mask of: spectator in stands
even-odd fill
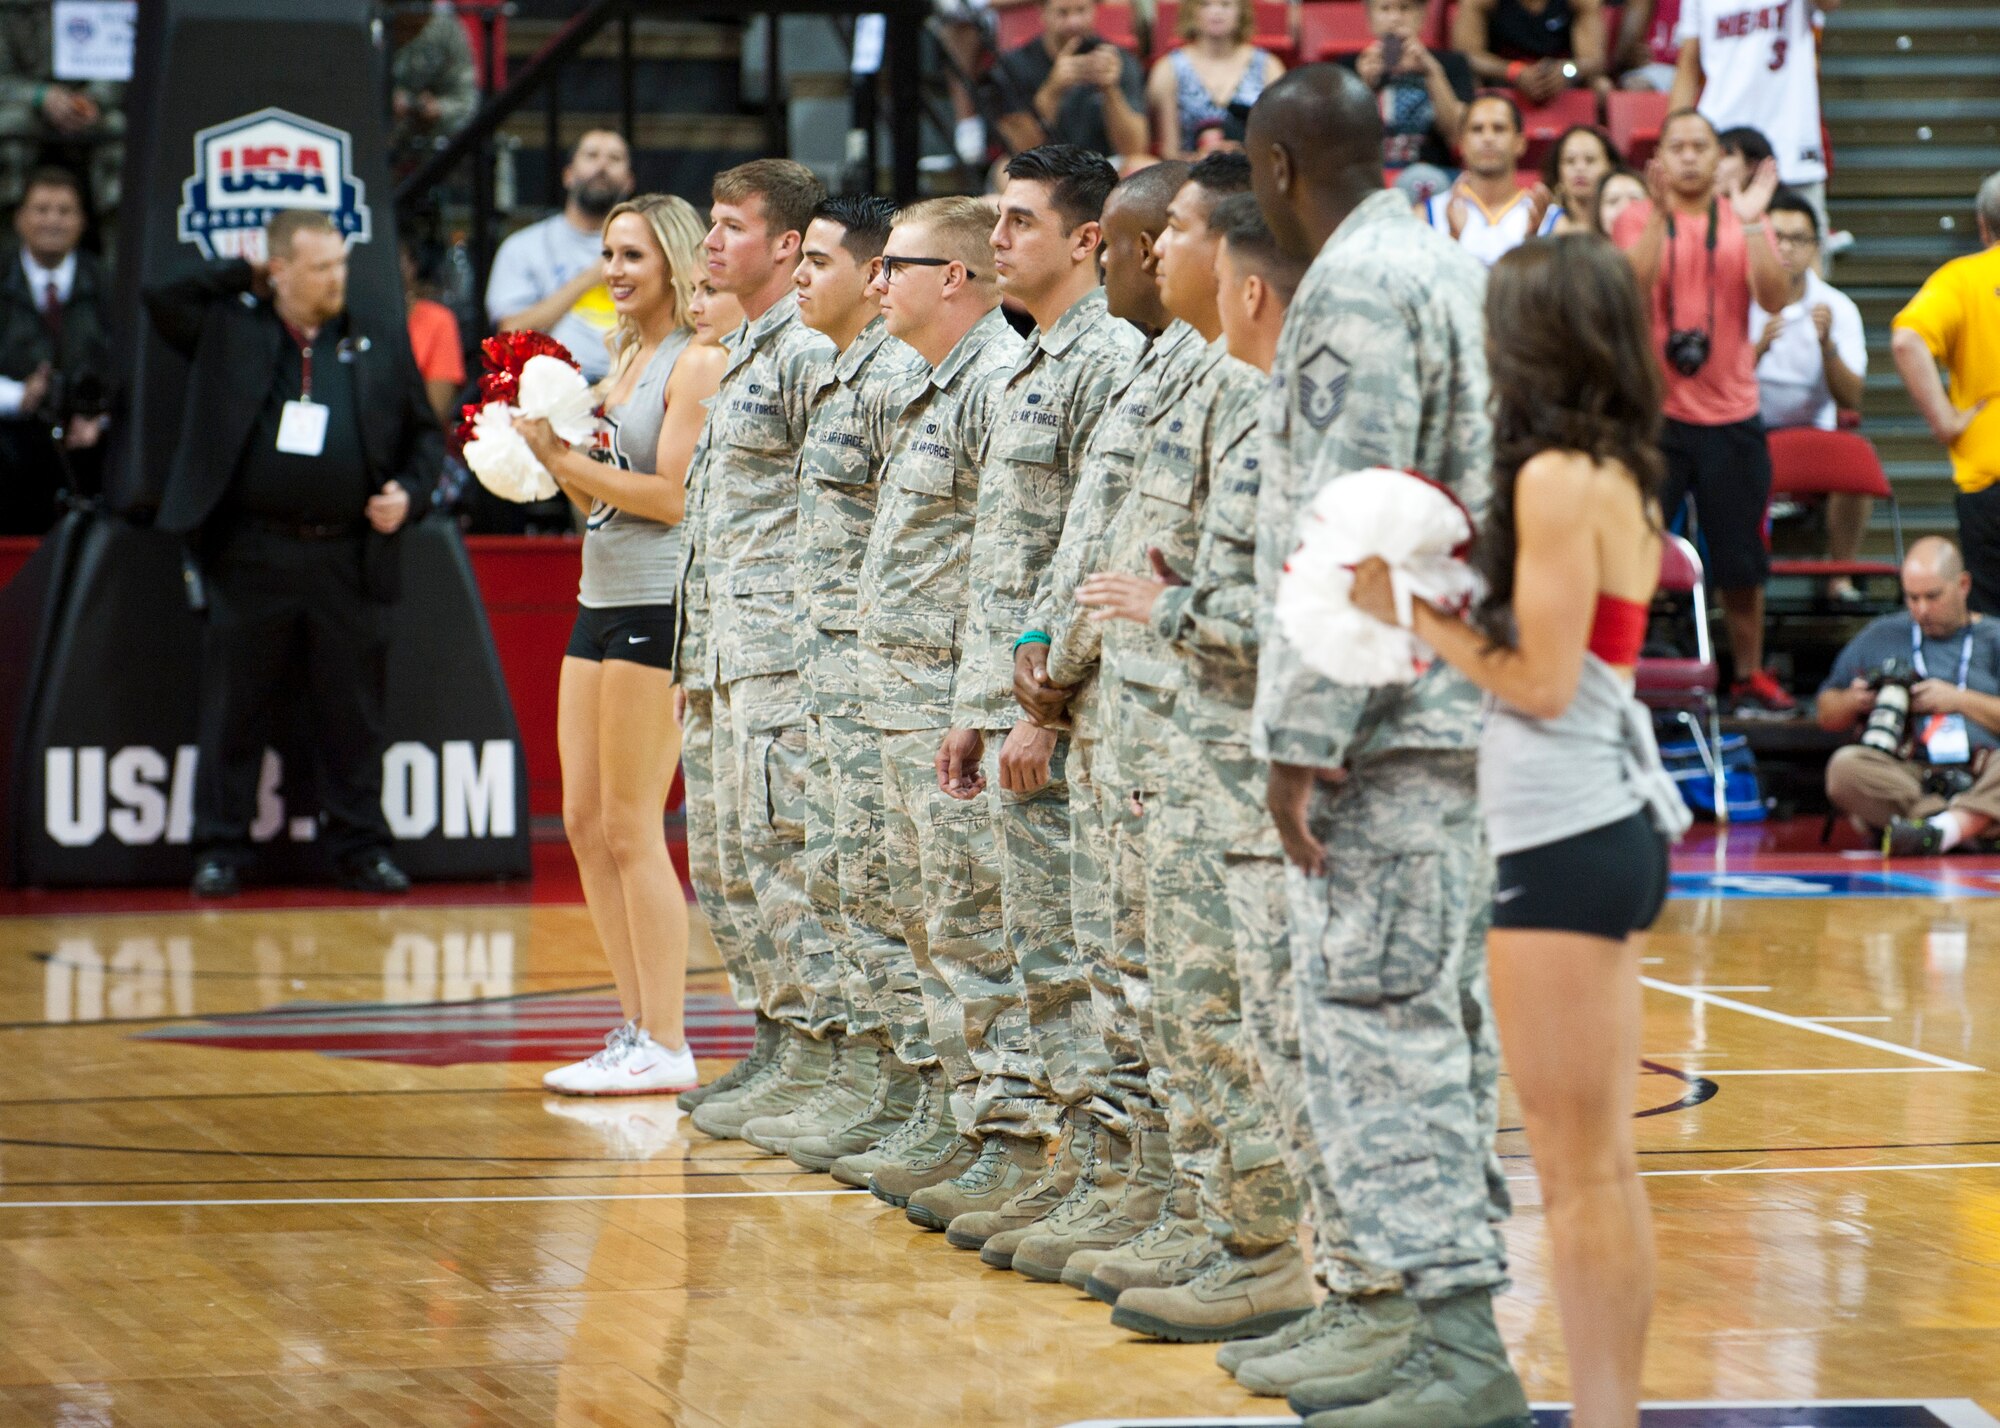
[[[1267,85],[1285,72],[1278,58],[1252,44],[1254,9],[1252,0],[1183,0],[1178,12],[1179,46],[1154,64],[1147,85],[1147,95],[1163,158],[1191,160],[1220,141],[1241,145],[1247,111]]]
[[[1802,198],[1782,188],[1771,201],[1766,219],[1789,284],[1786,304],[1776,312],[1755,309],[1749,317],[1755,348],[1762,420],[1767,430],[1806,426],[1834,430],[1841,410],[1860,411],[1867,365],[1866,341],[1859,310],[1848,297],[1824,281],[1817,272],[1820,237],[1817,215]],[[1836,560],[1855,560],[1873,506],[1871,497],[1837,492],[1826,498],[1829,554]],[[1860,595],[1849,577],[1836,577],[1829,586],[1836,598],[1855,599]]]
[[[1868,832],[1881,832],[1883,853],[1898,856],[1942,854],[1986,837],[2000,813],[2000,680],[2000,621],[1985,620],[1968,608],[1971,581],[1956,547],[1944,537],[1927,537],[1911,545],[1901,573],[1905,610],[1874,620],[1841,651],[1817,697],[1816,714],[1822,729],[1849,734],[1867,722],[1877,702],[1880,675],[1891,669],[1916,682],[1909,687],[1907,724],[1895,752],[1858,742],[1838,749],[1824,775],[1829,802]]]
[[[1670,113],[1662,128],[1659,153],[1648,166],[1649,201],[1631,206],[1618,217],[1613,239],[1628,252],[1643,292],[1650,294],[1654,338],[1667,378],[1661,446],[1669,474],[1660,494],[1662,509],[1672,520],[1690,492],[1708,557],[1710,584],[1720,592],[1738,678],[1731,694],[1745,712],[1790,713],[1796,703],[1763,666],[1764,583],[1770,566],[1764,527],[1772,477],[1750,333],[1752,303],[1773,310],[1782,306],[1789,286],[1765,227],[1765,211],[1777,189],[1777,173],[1769,161],[1727,202],[1716,192],[1715,171],[1721,155],[1713,127],[1699,112]]]
[[[427,15],[421,12],[397,12],[392,21],[392,147],[400,153],[426,148],[457,133],[469,120],[481,102],[474,58],[466,30],[450,0],[438,0]]]
[[[1599,182],[1593,201],[1593,219],[1597,231],[1607,237],[1611,236],[1618,217],[1635,203],[1647,200],[1646,182],[1631,169],[1621,165],[1605,175]]]
[[[936,23],[932,30],[952,63],[945,75],[954,110],[953,150],[960,164],[975,168],[983,166],[988,154],[988,138],[971,80],[982,69],[984,53],[996,37],[995,12],[1039,4],[1041,0],[933,0]]]
[[[1954,260],[1933,274],[1893,322],[1892,352],[1899,374],[1936,440],[1948,447],[1952,458],[1960,539],[1972,583],[1971,607],[1989,615],[2000,614],[2000,405],[1993,400],[2000,397],[2000,172],[1983,181],[1975,199],[1981,252]],[[1949,392],[1939,377],[1938,363],[1950,372]]]
[[[1622,159],[1609,137],[1594,125],[1575,125],[1564,132],[1545,157],[1542,174],[1544,187],[1552,194],[1554,206],[1548,212],[1547,231],[1555,234],[1596,231],[1595,202],[1599,186],[1609,174],[1623,166]]]
[[[1368,0],[1367,13],[1374,39],[1364,51],[1341,60],[1382,96],[1385,171],[1419,202],[1448,186],[1455,163],[1453,147],[1463,125],[1465,109],[1476,93],[1473,73],[1465,56],[1453,50],[1430,51],[1419,37],[1428,11],[1424,0]]]
[[[1618,34],[1612,37],[1613,72],[1618,76],[1618,86],[1623,90],[1668,93],[1673,86],[1679,53],[1679,42],[1676,37],[1681,5],[1680,0],[1632,0],[1624,7]]]
[[[463,344],[458,320],[450,308],[428,295],[433,290],[425,275],[415,240],[405,236],[399,246],[409,334],[414,357],[429,401],[443,428],[455,427],[460,407],[459,395],[467,380]]]
[[[55,522],[58,493],[70,484],[67,471],[94,461],[105,425],[111,375],[110,296],[102,267],[94,256],[78,249],[86,223],[81,182],[68,170],[44,167],[31,175],[13,223],[18,242],[0,269],[0,535],[40,535]],[[58,424],[65,430],[61,451],[51,432]],[[80,483],[86,491],[96,486],[88,471]]]
[[[1462,0],[1453,23],[1453,47],[1465,55],[1481,82],[1512,86],[1534,104],[1544,104],[1566,89],[1586,85],[1608,86],[1604,13],[1600,0]]]
[[[1095,34],[1096,0],[1042,0],[1043,35],[998,58],[989,76],[995,88],[998,127],[1008,146],[1018,152],[1053,141],[1075,144],[1123,163],[1143,160],[1150,146],[1145,108],[1145,79],[1134,57]]]
[[[1526,144],[1520,110],[1506,93],[1481,93],[1466,109],[1461,144],[1465,169],[1449,190],[1427,199],[1422,210],[1433,227],[1453,238],[1489,268],[1515,246],[1544,231],[1551,202],[1550,191],[1538,182],[1531,190],[1519,187],[1517,168]]]
[[[1812,20],[1816,6],[1804,4],[1745,5],[1741,0],[1682,0],[1678,28],[1679,52],[1669,109],[1697,107],[1719,132],[1745,127],[1756,129],[1776,158],[1779,180],[1813,205],[1823,232],[1828,232],[1824,187],[1827,171],[1823,149],[1816,41]],[[1835,9],[1839,0],[1820,0],[1819,9]],[[1724,170],[1725,198],[1730,175]]]
[[[632,192],[633,178],[629,149],[623,136],[608,130],[591,130],[580,138],[562,175],[566,201],[562,211],[512,234],[498,249],[489,278],[485,304],[489,319],[502,331],[531,330],[547,333],[568,347],[586,377],[594,383],[609,373],[609,341],[617,316],[602,277],[602,225],[610,210]]]
[[[123,150],[125,84],[102,81],[78,84],[59,82],[55,74],[52,9],[48,0],[18,0],[0,7],[0,204],[14,205],[25,194],[28,175],[42,166],[55,164],[89,176],[87,188],[94,217],[101,226],[109,224],[118,206]]]
[[[182,424],[156,521],[160,530],[186,538],[207,598],[200,671],[199,754],[194,796],[195,895],[233,896],[250,857],[263,754],[298,651],[316,739],[324,841],[343,887],[375,893],[407,892],[409,879],[393,862],[382,803],[388,609],[401,595],[402,528],[428,508],[443,441],[401,329],[369,331],[346,307],[347,241],[325,213],[290,209],[275,216],[266,229],[267,264],[215,261],[145,292],[146,309],[163,340],[191,363]]]

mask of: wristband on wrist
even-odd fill
[[[1030,630],[1022,633],[1015,642],[1013,647],[1017,652],[1023,645],[1036,644],[1047,646],[1052,645],[1051,637],[1045,632],[1038,630]]]
[[[1515,60],[1507,63],[1505,71],[1505,78],[1511,84],[1517,81],[1531,66],[1526,60]]]

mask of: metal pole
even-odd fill
[[[495,250],[493,189],[496,152],[492,139],[488,136],[474,153],[472,161],[472,206],[471,253],[475,292],[471,295],[483,313],[484,295]]]
[[[544,143],[545,149],[545,168],[544,183],[545,205],[551,208],[561,207],[563,200],[560,172],[563,167],[560,126],[561,114],[560,80],[562,71],[558,68],[551,71],[546,78]]]
[[[781,18],[778,9],[766,9],[766,18],[766,148],[771,156],[789,156],[789,141],[787,115],[781,70]]]
[[[901,206],[919,198],[919,163],[921,140],[921,35],[927,7],[911,3],[891,13],[885,69],[890,81],[893,162],[892,185],[894,201]]]
[[[622,132],[629,148],[637,152],[634,41],[634,15],[628,6],[619,15],[618,54]]]

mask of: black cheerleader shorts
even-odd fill
[[[1619,941],[1651,925],[1663,906],[1669,883],[1668,845],[1642,809],[1617,822],[1550,843],[1502,856],[1498,862],[1492,926],[1504,929],[1572,932]]]
[[[590,661],[621,660],[672,671],[675,659],[676,614],[672,603],[614,607],[580,607],[565,653],[569,656]]]

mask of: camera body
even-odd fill
[[[1905,741],[1911,706],[1911,689],[1918,679],[1913,669],[1902,661],[1890,659],[1868,677],[1868,684],[1875,694],[1860,740],[1861,744],[1896,757]]]
[[[1682,376],[1693,377],[1700,371],[1711,355],[1711,337],[1708,331],[1701,329],[1675,329],[1669,333],[1664,345],[1664,354],[1669,364]]]

